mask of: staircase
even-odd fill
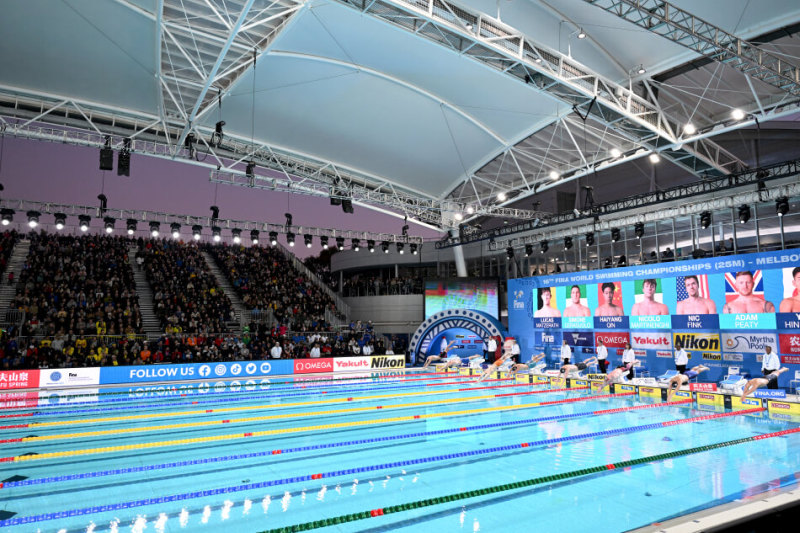
[[[142,325],[144,333],[148,335],[158,335],[162,333],[161,324],[154,311],[154,296],[143,270],[136,264],[136,255],[138,248],[135,244],[128,247],[128,261],[133,272],[142,320]]]
[[[16,285],[20,277],[21,272],[28,255],[30,247],[30,241],[26,239],[20,239],[16,244],[10,257],[3,277],[0,281],[0,320],[5,321],[12,301],[16,293]],[[7,277],[9,272],[14,272],[15,277],[15,281],[14,285],[7,285]]]
[[[211,254],[205,251],[201,251],[210,272],[216,281],[218,286],[223,289],[224,292],[228,297],[232,304],[236,320],[235,328],[231,323],[227,324],[235,330],[240,330],[249,324],[249,313],[233,287],[227,278],[217,265],[215,260]]]

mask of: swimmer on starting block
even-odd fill
[[[511,360],[514,354],[510,351],[504,353],[501,357],[494,362],[485,369],[478,380],[478,382],[481,382],[485,379],[492,373],[499,370],[500,368],[510,360]]]
[[[582,362],[579,362],[575,364],[566,364],[561,367],[560,371],[563,375],[563,377],[568,377],[573,372],[579,372],[585,370],[588,366],[597,365],[597,357],[592,357]]]
[[[454,340],[447,344],[444,348],[439,355],[428,356],[424,365],[423,364],[423,368],[427,368],[432,362],[441,361],[447,360],[447,367],[456,366],[450,363],[455,363],[455,359],[458,359],[457,365],[461,365],[461,361],[459,357],[455,356],[448,358],[448,349],[457,341]],[[453,361],[448,360],[453,359]]]
[[[783,367],[762,377],[757,377],[749,380],[746,384],[740,399],[743,401],[747,395],[753,392],[760,387],[766,386],[773,380],[777,380],[778,376],[784,372],[788,371],[790,369]]]
[[[512,365],[510,371],[513,375],[521,370],[525,370],[534,368],[538,362],[545,358],[546,355],[543,351],[542,353],[532,356],[531,360],[527,363],[519,363]]]
[[[681,386],[688,383],[690,379],[697,377],[701,373],[709,370],[709,368],[703,365],[698,365],[685,372],[672,377],[669,382],[668,389],[667,402],[672,401],[672,398],[676,391],[680,389]]]
[[[613,382],[622,381],[623,375],[627,374],[630,370],[636,364],[640,362],[636,359],[632,360],[624,365],[617,368],[608,373],[605,378],[603,386],[607,386]]]

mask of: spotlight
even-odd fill
[[[411,243],[410,246],[410,250],[412,255],[418,255],[418,245],[415,243]]]
[[[30,228],[34,228],[38,226],[40,214],[38,211],[31,210],[26,213],[28,220],[28,224]]]
[[[656,164],[660,162],[660,157],[656,152],[649,154],[648,158],[651,163]]]
[[[184,142],[184,146],[188,152],[188,156],[190,159],[194,158],[195,152],[194,145],[196,138],[194,133],[190,132],[185,138]]]
[[[240,244],[241,242],[241,229],[235,228],[231,230],[232,236],[232,242],[235,244]]]
[[[621,234],[619,228],[612,228],[611,233],[612,242],[617,242],[621,239]]]
[[[180,238],[180,231],[181,227],[180,224],[176,223],[172,223],[170,226],[172,238],[176,240]]]
[[[111,148],[111,136],[105,136],[105,142],[104,147],[100,149],[99,169],[104,171],[107,170],[113,170],[113,151]]]
[[[107,209],[107,199],[106,195],[100,193],[97,197],[100,202],[100,211],[101,215],[104,214]]]
[[[687,123],[684,127],[683,130],[686,135],[694,135],[697,131],[695,126],[691,123]]]
[[[196,240],[200,240],[202,231],[202,226],[200,225],[193,225],[192,228],[193,239]]]
[[[524,253],[525,257],[529,257],[533,252],[533,245],[531,244],[526,244],[525,247],[525,251]]]
[[[463,215],[460,213],[455,213],[454,218],[458,221],[462,221],[463,219]]]
[[[105,217],[104,220],[104,225],[105,231],[108,235],[109,234],[113,233],[115,224],[115,219],[112,217]]]
[[[246,169],[246,176],[250,178],[254,177],[255,162],[250,160],[247,164]]]
[[[269,241],[272,246],[278,245],[277,244],[277,232],[273,231],[269,232]]]
[[[621,255],[618,259],[617,264],[618,268],[619,267],[627,266],[627,260],[625,255]]]
[[[215,205],[209,206],[212,213],[212,218],[211,216],[212,221],[218,220],[219,216],[219,207]]]
[[[399,241],[396,245],[397,252],[402,255],[403,253],[404,255],[404,244],[400,242]]]
[[[383,241],[381,244],[381,248],[384,254],[388,254],[389,252],[389,244],[387,241]]]
[[[91,220],[91,217],[88,215],[79,215],[79,226],[81,231],[84,232],[88,231]]]
[[[497,199],[502,202],[503,200],[504,202],[507,198],[507,197],[506,193],[501,191],[497,195]]]
[[[741,120],[745,118],[745,114],[743,110],[736,108],[731,111],[731,115],[734,120]]]
[[[540,253],[545,253],[548,251],[549,247],[548,241],[544,240],[540,242]]]
[[[292,226],[293,218],[292,214],[287,212],[288,213],[285,213],[286,224],[284,224],[288,227],[290,227]]]
[[[130,168],[131,154],[130,150],[131,146],[131,138],[127,138],[122,142],[124,142],[122,150],[118,154],[118,161],[117,172],[118,176],[130,176]]]
[[[220,242],[221,240],[221,228],[217,226],[212,226],[212,240],[215,242]]]
[[[637,68],[637,72],[640,76],[641,75],[646,73],[646,69],[640,64]]]
[[[308,234],[304,234],[303,239],[304,237],[304,243],[307,248],[311,248],[313,243],[313,239],[312,235]]]
[[[617,148],[613,148],[610,150],[610,154],[613,158],[617,158],[621,156],[622,154],[621,150]]]
[[[354,213],[354,209],[352,203],[352,199],[348,198],[344,198],[346,199],[342,199],[342,203],[341,204],[343,212],[348,214],[352,214]]]
[[[2,225],[6,226],[10,224],[13,220],[13,216],[15,212],[13,209],[7,208],[3,208],[0,212],[2,219]]]
[[[743,224],[748,222],[751,216],[751,212],[749,206],[743,203],[738,209],[739,221]]]
[[[475,210],[473,206],[467,206],[466,210],[467,214],[471,215],[474,214]]]
[[[215,125],[215,133],[212,135],[210,144],[213,146],[218,146],[221,144],[223,136],[223,128],[227,123],[224,121],[218,121]]]
[[[506,254],[508,258],[509,259],[513,259],[514,255],[514,248],[510,246],[506,248]]]
[[[607,257],[604,261],[604,265],[607,269],[608,268],[612,266],[612,259],[611,257]]]
[[[374,253],[375,249],[375,241],[373,240],[368,240],[367,242],[368,250],[370,253]]]
[[[776,206],[777,216],[781,217],[785,216],[789,211],[789,205],[788,198],[784,196],[777,199],[776,202]]]
[[[328,241],[329,240],[328,236],[321,236],[320,238],[320,242],[323,249],[326,250],[329,248]]]
[[[577,38],[580,39],[585,39],[587,36],[586,32],[581,28],[577,34]]]
[[[126,224],[127,233],[129,236],[134,234],[137,228],[137,221],[134,219],[127,219]]]
[[[340,237],[337,237],[336,240],[336,244],[337,250],[341,251],[344,250],[344,238]]]
[[[357,252],[358,251],[360,250],[360,243],[359,239],[352,239],[351,244],[352,242],[352,249]]]
[[[159,236],[160,223],[156,221],[150,221],[149,226],[150,232],[152,237],[155,238]]]
[[[287,242],[290,247],[294,247],[295,245],[295,234],[291,232],[287,232],[286,237]]]
[[[66,214],[62,213],[55,213],[54,215],[55,221],[55,225],[56,229],[60,231],[61,230],[65,227],[66,221]]]
[[[259,237],[260,233],[259,230],[255,229],[250,231],[250,233],[252,244],[257,245],[259,242]]]
[[[640,222],[639,222],[635,224],[634,228],[634,232],[637,239],[641,239],[643,237],[645,229],[644,223]]]
[[[568,250],[572,248],[573,244],[573,242],[572,237],[568,236],[564,238],[564,250]]]
[[[593,232],[589,232],[585,234],[585,237],[587,246],[592,246],[595,242],[595,236]]]
[[[700,214],[700,222],[703,229],[707,229],[711,224],[712,220],[712,216],[710,212],[709,211],[705,211]]]
[[[551,180],[557,180],[559,177],[559,173],[557,172],[558,171],[552,170],[549,172],[549,176]]]

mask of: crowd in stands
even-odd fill
[[[31,232],[29,254],[16,281],[16,292],[10,308],[25,312],[25,321],[22,327],[21,335],[110,335],[131,334],[141,331],[141,318],[133,273],[127,259],[127,239],[95,235],[71,236]]]
[[[245,308],[251,312],[251,316],[256,316],[260,313],[271,312],[277,322],[289,330],[302,331],[324,331],[330,328],[325,319],[325,310],[336,311],[334,303],[320,287],[293,268],[285,256],[277,248],[254,246],[249,248],[233,245],[206,245],[208,250],[241,298]]]
[[[342,296],[346,297],[363,296],[394,295],[423,294],[424,290],[424,284],[421,277],[399,277],[387,278],[357,276],[348,280],[344,280],[342,290]]]
[[[218,285],[199,248],[195,243],[184,243],[166,239],[139,240],[139,248],[136,255],[136,262],[144,271],[153,293],[154,312],[161,322],[162,330],[171,333],[203,333],[228,331],[227,323],[235,319],[235,315],[231,302]]]
[[[330,269],[330,259],[329,255],[326,262],[321,256],[310,256],[303,260],[304,265],[310,270],[318,276],[321,280],[335,291],[338,291],[338,279],[333,276]]]
[[[0,273],[5,272],[9,260],[16,242],[18,241],[18,233],[14,230],[10,231],[5,231],[0,237]],[[15,272],[11,271],[7,273],[9,284],[13,284],[15,276]]]

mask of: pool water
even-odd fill
[[[501,380],[479,383],[472,377],[422,371],[357,377],[319,376],[313,382],[298,377],[272,378],[269,384],[235,390],[210,388],[204,394],[162,395],[121,388],[83,396],[74,389],[68,403],[0,411],[0,482],[0,527],[7,531],[90,532],[266,531],[300,525],[338,531],[521,531],[535,527],[541,531],[624,531],[730,501],[797,484],[800,474],[800,435],[797,423],[770,419],[765,412],[711,412],[698,410],[690,403],[666,405],[632,395],[594,394],[586,389],[565,390]]]

